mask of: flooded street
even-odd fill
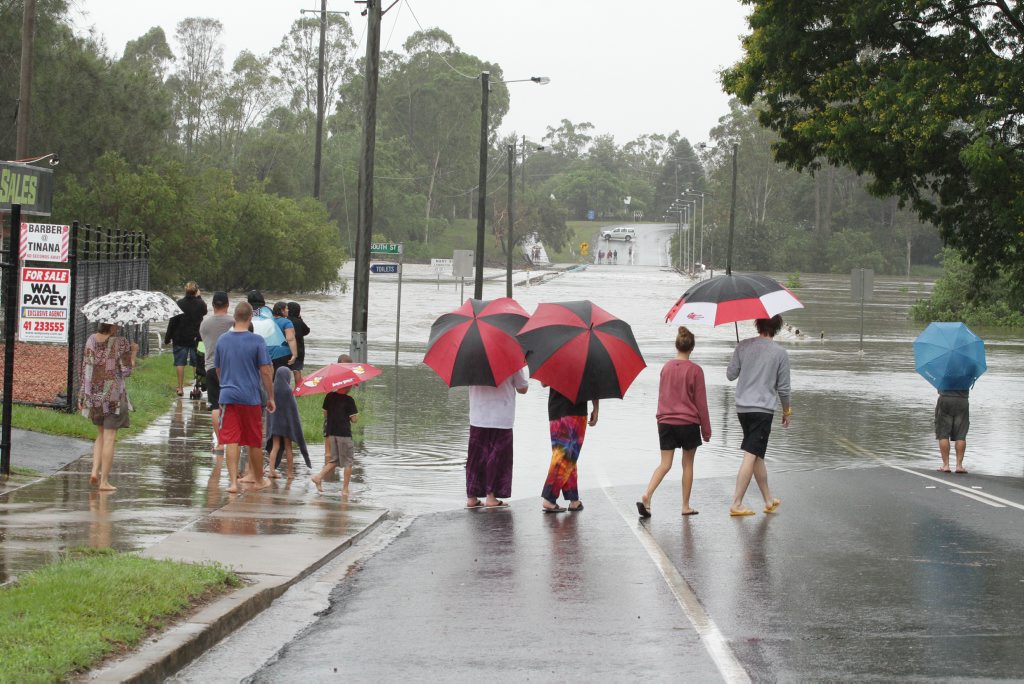
[[[939,462],[931,424],[936,392],[914,371],[911,342],[924,326],[907,321],[907,308],[925,289],[898,279],[876,279],[876,298],[865,307],[865,353],[859,353],[860,307],[848,297],[848,277],[810,275],[796,292],[807,307],[785,317],[795,327],[778,338],[792,356],[794,420],[788,431],[776,425],[768,453],[771,472],[825,470],[877,465],[876,457],[895,463],[933,468]],[[88,458],[75,462],[54,476],[4,496],[0,514],[0,582],[49,561],[69,547],[110,545],[122,550],[145,549],[224,506],[229,500],[210,450],[210,420],[204,402],[174,401],[166,414],[139,436],[119,442],[113,473],[118,492],[106,495],[76,485],[89,474]],[[353,502],[410,514],[459,508],[464,502],[464,465],[468,431],[467,388],[448,389],[422,361],[431,321],[460,304],[458,284],[438,281],[425,266],[406,266],[398,369],[394,365],[396,277],[375,275],[371,281],[369,345],[370,361],[385,371],[354,395],[369,417],[354,471]],[[662,317],[686,286],[679,275],[655,266],[594,266],[553,276],[538,285],[516,287],[516,298],[531,313],[539,302],[590,299],[631,324],[648,364],[621,401],[607,400],[602,405],[599,424],[588,431],[580,462],[580,489],[611,485],[638,490],[647,481],[659,457],[654,415],[660,366],[674,355],[674,331]],[[1024,342],[1006,335],[978,329],[987,342],[988,370],[971,394],[972,420],[966,465],[973,474],[1022,477],[1024,464],[1016,447],[1024,441],[1024,393],[1019,390],[1024,368]],[[733,477],[739,458],[740,430],[733,409],[733,386],[724,376],[735,341],[733,326],[694,327],[698,343],[692,358],[705,368],[714,438],[698,452],[697,478]],[[513,498],[538,498],[550,459],[547,423],[547,391],[532,381],[529,393],[518,398]],[[349,347],[351,293],[301,298],[304,316],[312,331],[306,342],[308,370],[332,361]],[[289,488],[300,497],[318,500],[304,467]],[[493,270],[485,284],[485,298],[503,295],[504,275]],[[325,501],[337,501],[338,482],[329,482]],[[314,467],[322,463],[322,445],[311,446]],[[740,325],[741,338],[754,334],[751,323]],[[33,467],[27,458],[15,465]]]
[[[797,294],[807,308],[783,315],[794,331],[783,331],[777,339],[791,353],[794,419],[788,431],[776,425],[768,455],[773,472],[877,465],[869,454],[902,464],[926,466],[939,461],[931,424],[936,392],[914,370],[911,343],[925,326],[907,320],[908,308],[929,286],[896,278],[876,278],[874,298],[865,305],[864,353],[859,353],[860,305],[849,297],[849,275],[803,275]],[[402,295],[402,328],[398,370],[394,366],[396,277],[373,276],[370,289],[369,360],[385,370],[356,401],[372,401],[376,422],[366,428],[364,451],[357,456],[356,481],[366,499],[413,513],[459,506],[464,493],[463,467],[468,430],[467,389],[448,389],[422,361],[431,321],[460,304],[458,284],[437,281],[425,266],[407,265]],[[674,329],[663,322],[664,314],[687,285],[678,274],[653,266],[589,266],[584,270],[562,274],[539,285],[515,287],[515,298],[531,313],[538,302],[589,299],[630,323],[648,364],[622,401],[603,401],[599,425],[589,430],[580,461],[581,489],[606,484],[645,484],[658,458],[655,412],[660,366],[674,355]],[[1024,436],[1024,395],[1018,388],[1024,369],[1024,340],[979,329],[986,342],[989,369],[971,393],[972,421],[966,464],[975,473],[1024,476],[1024,462],[1016,451]],[[698,451],[697,477],[733,476],[739,457],[740,430],[733,408],[733,385],[724,376],[736,340],[733,325],[714,328],[694,326],[698,344],[692,358],[705,369],[714,438]],[[547,391],[534,381],[527,395],[518,397],[513,498],[539,496],[550,457],[546,411]],[[349,348],[351,294],[302,299],[304,317],[313,331],[307,339],[307,367],[317,367]],[[485,299],[504,295],[504,277],[495,270],[483,288]],[[740,323],[740,338],[754,335],[752,323]]]

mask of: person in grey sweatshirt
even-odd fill
[[[754,322],[759,336],[741,341],[737,346],[727,369],[727,379],[738,380],[735,396],[737,414],[743,431],[743,461],[737,476],[736,490],[730,509],[731,516],[750,516],[756,513],[742,504],[752,476],[757,483],[765,502],[764,513],[774,513],[782,501],[771,496],[764,459],[777,403],[782,405],[782,425],[787,428],[791,422],[790,385],[790,369],[788,353],[772,340],[783,325],[782,317],[777,315],[770,319],[759,319]]]

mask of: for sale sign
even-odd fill
[[[70,229],[69,225],[60,225],[33,223],[21,223],[20,258],[26,260],[46,261],[66,263],[68,259]]]
[[[21,269],[21,282],[19,306],[19,339],[24,342],[44,342],[67,343],[67,329],[70,305],[70,270],[55,268],[26,268]]]

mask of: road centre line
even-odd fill
[[[623,509],[610,493],[610,483],[602,467],[599,472],[599,478],[602,490],[612,505],[636,536],[658,569],[684,614],[693,626],[720,673],[725,681],[738,684],[751,682],[750,677],[738,660],[729,645],[725,637],[700,603],[695,593],[658,544],[646,526],[638,523],[636,518]]]
[[[970,498],[990,506],[1001,508],[1005,507],[1004,505],[993,501],[990,501],[974,493],[966,492],[959,489],[955,489],[951,488],[949,491],[953,493],[961,495],[965,497]]]
[[[1024,504],[1008,500],[983,491],[973,490],[969,487],[957,484],[951,483],[946,480],[926,474],[918,472],[908,468],[894,464],[876,456],[871,452],[857,445],[844,437],[838,437],[837,442],[849,451],[870,457],[887,467],[930,480],[958,490],[962,490],[974,495],[981,496],[1004,505],[1024,511]]]

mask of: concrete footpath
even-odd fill
[[[17,489],[0,492],[0,584],[16,580],[18,575],[56,560],[67,550],[82,546],[109,547],[154,558],[219,563],[238,572],[246,585],[211,603],[144,643],[139,650],[82,677],[97,681],[156,681],[164,679],[261,611],[288,588],[345,550],[385,519],[387,510],[340,499],[335,482],[326,484],[327,493],[321,497],[309,481],[309,470],[301,465],[294,480],[277,479],[269,488],[229,496],[223,458],[210,453],[210,417],[200,402],[177,400],[168,414],[154,422],[144,433],[118,444],[111,481],[118,491],[98,492],[89,482],[91,455],[75,459],[54,474]],[[82,444],[66,443],[37,440],[38,460],[55,463],[82,454]],[[311,453],[314,464],[322,463],[322,452]],[[22,461],[17,464],[40,469],[35,463]]]

